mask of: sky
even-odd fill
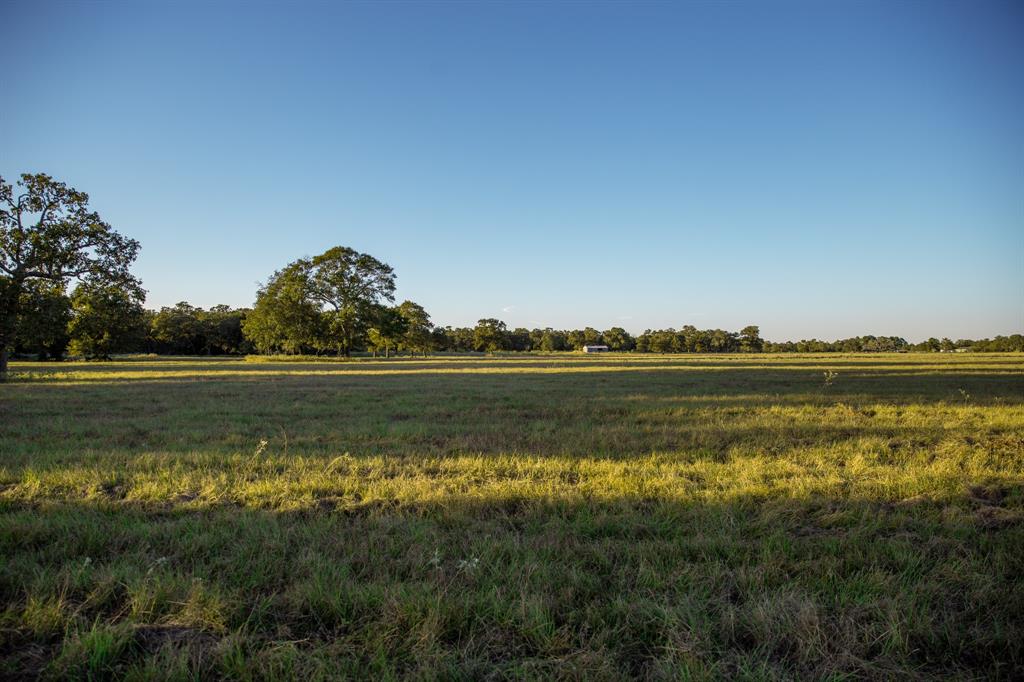
[[[143,245],[136,267],[151,308],[175,304],[251,306],[259,283],[285,264],[341,244],[371,254],[396,269],[399,298],[421,302],[437,324],[466,325],[494,316],[515,327],[724,328],[758,324],[765,339],[838,338],[861,334],[969,338],[1024,332],[1024,4],[1018,2],[714,2],[58,3],[37,1],[0,3],[0,175],[10,181],[23,172],[45,172],[87,193],[105,221]]]

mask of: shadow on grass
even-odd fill
[[[64,468],[73,462],[92,467],[128,467],[138,456],[186,455],[200,451],[221,458],[252,452],[259,440],[268,439],[272,454],[330,459],[345,452],[354,457],[442,457],[482,455],[623,460],[657,453],[684,461],[723,461],[736,451],[779,458],[800,449],[858,447],[877,461],[897,463],[906,457],[936,457],[941,444],[988,457],[1024,450],[1024,439],[1011,412],[987,412],[987,407],[1018,409],[1024,399],[1020,377],[998,374],[940,374],[909,377],[842,377],[826,388],[816,375],[783,377],[746,369],[725,375],[714,373],[672,375],[660,371],[577,375],[479,375],[282,377],[171,382],[123,382],[112,385],[21,384],[11,387],[0,426],[8,483],[17,482],[21,466],[42,472]]]
[[[22,383],[59,382],[117,383],[147,381],[173,382],[184,381],[213,381],[229,377],[266,378],[282,375],[329,376],[440,376],[452,374],[574,374],[656,372],[669,375],[704,374],[719,376],[739,372],[800,377],[805,372],[820,374],[824,369],[837,370],[849,376],[915,376],[932,373],[1024,375],[1024,354],[974,354],[970,356],[930,355],[751,355],[618,355],[599,357],[561,354],[549,356],[537,355],[485,357],[450,357],[374,359],[364,358],[340,361],[336,359],[277,361],[271,358],[252,362],[239,358],[162,358],[106,363],[15,363],[12,380]]]
[[[236,424],[192,425],[185,432],[163,431],[161,421],[128,425],[120,419],[88,423],[47,436],[57,443],[42,452],[38,443],[44,436],[7,436],[4,474],[0,474],[0,484],[16,484],[27,467],[38,477],[52,471],[82,468],[91,472],[115,468],[124,475],[144,474],[159,466],[200,466],[219,472],[251,459],[263,440],[269,445],[264,459],[273,471],[289,467],[289,462],[301,457],[307,470],[322,467],[339,455],[403,466],[484,457],[563,461],[618,462],[649,458],[658,465],[721,464],[753,457],[772,459],[798,458],[797,463],[816,457],[822,464],[858,456],[878,466],[933,462],[938,458],[977,456],[985,458],[1011,456],[1024,450],[1024,435],[1011,426],[975,426],[949,430],[940,423],[924,426],[908,426],[893,422],[873,425],[871,417],[856,414],[851,423],[835,425],[807,421],[744,425],[690,422],[675,416],[598,414],[583,423],[574,422],[571,415],[534,418],[531,429],[519,429],[517,415],[498,412],[481,415],[486,425],[468,425],[439,413],[431,422],[399,411],[390,418],[353,422],[325,417],[308,417],[298,420],[279,415],[245,420]]]
[[[169,504],[0,502],[0,597],[4,602],[0,671],[113,677],[174,664],[205,677],[246,672],[257,677],[330,675],[385,676],[668,678],[681,676],[821,679],[829,675],[868,678],[1018,677],[1024,669],[1024,586],[1018,578],[1024,555],[1020,486],[966,489],[961,499],[914,498],[897,504],[870,499],[740,497],[711,503],[680,503],[656,498],[624,497],[611,500],[455,497],[442,503],[402,506],[383,501],[355,505],[320,499],[305,509],[283,512],[235,507],[190,508]]]
[[[1024,402],[1024,371],[994,371],[990,368],[946,370],[929,374],[894,370],[861,371],[838,375],[827,386],[820,371],[735,367],[726,372],[693,370],[676,372],[669,368],[638,368],[625,371],[600,371],[552,373],[517,373],[431,372],[406,374],[326,372],[266,374],[233,373],[217,374],[180,369],[181,376],[155,377],[107,377],[96,380],[15,381],[8,386],[26,396],[28,391],[58,391],[73,400],[77,394],[95,394],[95,389],[114,387],[127,392],[162,388],[199,391],[220,391],[225,398],[236,392],[245,396],[262,385],[297,389],[322,390],[371,387],[383,394],[405,391],[443,397],[447,394],[479,391],[501,397],[504,389],[532,388],[556,393],[566,391],[587,402],[636,394],[657,396],[666,392],[685,398],[724,396],[740,393],[757,394],[753,401],[765,399],[799,401],[874,397],[902,402],[963,401],[962,388],[976,401],[998,399],[1017,403]]]

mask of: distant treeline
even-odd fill
[[[327,334],[318,342],[312,325],[305,341],[297,337],[273,339],[266,321],[249,308],[236,309],[223,305],[205,309],[184,302],[155,311],[119,297],[82,290],[70,296],[42,288],[28,295],[15,353],[59,360],[66,355],[104,358],[116,353],[151,353],[163,355],[242,355],[256,353],[335,355],[342,353]],[[868,335],[833,341],[808,340],[779,342],[762,340],[758,326],[750,325],[737,332],[684,326],[679,329],[649,330],[635,337],[619,326],[602,331],[590,327],[574,330],[508,328],[504,322],[493,318],[481,319],[475,327],[432,326],[423,308],[409,301],[386,309],[391,324],[386,333],[369,325],[355,333],[349,351],[386,355],[398,352],[417,354],[433,352],[540,352],[579,351],[586,345],[604,345],[611,351],[647,353],[922,352],[1024,352],[1024,335],[1018,334],[979,340],[934,338],[913,345],[901,337]]]
[[[6,378],[8,353],[55,359],[66,357],[107,358],[114,354],[138,352],[171,355],[304,354],[348,356],[354,352],[426,354],[432,352],[539,352],[578,351],[588,345],[605,346],[611,351],[649,353],[854,352],[877,351],[1023,351],[1022,335],[980,341],[939,339],[911,345],[901,338],[866,336],[832,342],[808,341],[775,343],[761,339],[759,327],[750,324],[737,332],[684,326],[680,329],[648,330],[635,337],[620,326],[601,331],[591,327],[573,330],[509,328],[501,319],[483,318],[473,327],[437,327],[423,307],[409,299],[395,306],[396,275],[389,265],[369,255],[339,245],[316,256],[296,259],[271,275],[258,291],[253,308],[235,309],[221,305],[206,310],[184,302],[155,311],[144,309],[145,290],[130,270],[141,245],[117,233],[88,207],[88,196],[44,174],[23,174],[15,186],[0,179],[0,381]]]
[[[610,351],[669,353],[954,351],[1024,351],[1024,336],[1016,335],[978,341],[941,339],[910,345],[903,338],[866,336],[830,342],[816,340],[778,343],[762,340],[758,326],[750,325],[737,332],[684,326],[680,329],[649,330],[635,337],[619,326],[604,330],[508,329],[504,322],[493,318],[480,319],[475,327],[440,327],[433,324],[425,308],[410,300],[395,305],[396,275],[390,266],[370,255],[340,245],[313,257],[297,259],[271,275],[259,290],[253,308],[235,309],[221,305],[205,310],[184,302],[155,311],[144,309],[145,289],[131,270],[141,244],[118,233],[89,207],[89,196],[43,173],[24,174],[13,185],[0,177],[0,382],[7,378],[9,353],[55,360],[67,356],[107,359],[113,354],[138,352],[175,355],[307,354],[348,356],[354,352],[426,354],[432,352],[577,351],[588,345],[606,346]]]
[[[948,338],[938,339],[934,337],[916,344],[911,344],[899,337],[886,337],[864,336],[830,342],[813,339],[794,342],[766,342],[764,350],[768,352],[896,352],[904,351],[921,352],[1024,352],[1024,335],[1015,334],[1008,336],[999,335],[992,339],[982,339],[978,340],[960,339],[953,341]]]

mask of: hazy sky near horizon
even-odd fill
[[[736,329],[754,322],[768,339],[835,338],[858,334],[971,337],[1024,332],[1024,4],[1017,2],[806,2],[522,3],[95,3],[7,2],[0,6],[1,105],[0,176],[43,171],[91,194],[93,205],[115,228],[143,244],[137,268],[152,308],[175,303],[252,305],[258,283],[287,262],[342,244],[370,253],[396,268],[399,296],[422,303],[438,324],[464,325],[492,316],[515,326],[663,328],[690,325]]]

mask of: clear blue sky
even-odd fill
[[[119,230],[143,243],[138,266],[152,308],[175,303],[252,305],[257,283],[291,260],[343,244],[370,253],[396,268],[400,297],[423,303],[438,324],[465,324],[496,316],[515,326],[662,328],[687,324],[734,329],[756,322],[768,339],[835,338],[862,333],[969,338],[1024,331],[1024,3],[960,2],[541,3],[5,3],[0,6],[0,56],[3,64],[0,175],[43,170],[91,194],[94,207]]]

